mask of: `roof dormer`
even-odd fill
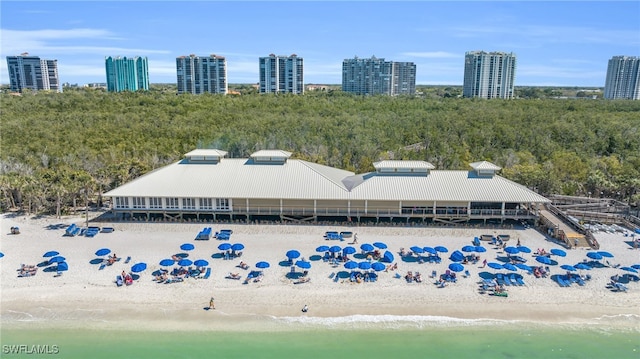
[[[377,162],[373,164],[377,173],[382,174],[410,174],[427,175],[431,169],[435,169],[435,166],[428,162],[424,161],[413,161],[391,160],[386,160]]]
[[[227,155],[227,152],[225,151],[214,149],[196,149],[184,155],[187,160],[191,163],[218,163],[221,159]]]
[[[502,168],[492,163],[487,161],[479,161],[481,162],[476,162],[469,164],[477,175],[477,176],[488,177],[492,177]]]
[[[291,157],[292,153],[290,152],[279,150],[260,150],[251,154],[250,156],[254,163],[268,163],[277,164],[286,163],[287,159]]]

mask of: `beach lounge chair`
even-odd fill
[[[295,282],[293,283],[295,284],[299,284],[306,283],[310,281],[310,278],[308,277],[305,277],[301,278]]]
[[[239,279],[241,279],[241,275],[238,273],[229,273],[227,277],[225,278],[229,279],[241,280]]]
[[[103,261],[100,266],[99,269],[99,270],[103,270],[106,266],[108,264],[104,261]]]
[[[211,268],[209,267],[208,267],[205,272],[203,276],[199,278],[204,279],[208,279],[210,276],[211,272]]]
[[[616,288],[618,292],[627,292],[628,290],[628,289],[624,284],[620,283],[615,283],[615,288]]]
[[[495,278],[496,282],[501,286],[508,285],[504,278],[502,273],[496,273]]]
[[[464,274],[465,278],[469,278],[471,276],[469,270],[465,270]]]
[[[128,264],[130,262],[131,258],[131,256],[128,256],[125,261],[124,264]]]
[[[121,287],[123,284],[124,279],[123,279],[121,275],[118,275],[115,282],[118,287]]]

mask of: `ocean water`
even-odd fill
[[[154,331],[99,329],[43,329],[27,328],[1,329],[2,358],[263,358],[412,358],[475,358],[523,358],[532,359],[575,358],[579,359],[602,358],[640,358],[640,331],[637,318],[619,318],[617,325],[581,324],[546,324],[481,320],[470,321],[427,317],[356,317],[337,318],[272,318],[266,326],[264,322],[256,326],[257,330],[213,330],[173,331],[169,328]]]

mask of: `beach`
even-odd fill
[[[525,286],[508,286],[508,297],[491,296],[478,290],[481,277],[501,272],[482,265],[483,259],[493,263],[506,256],[503,250],[483,241],[486,252],[478,253],[480,262],[464,265],[470,276],[457,273],[457,281],[442,288],[437,287],[430,273],[444,274],[450,265],[449,255],[482,234],[508,234],[508,246],[515,246],[517,239],[532,250],[558,248],[566,250],[566,257],[554,257],[558,264],[550,266],[550,275],[566,274],[560,265],[582,263],[591,249],[565,249],[532,228],[506,228],[330,225],[108,222],[90,222],[90,226],[115,228],[112,233],[98,233],[95,237],[63,236],[69,224],[85,225],[82,216],[58,218],[4,215],[2,219],[1,298],[1,324],[5,339],[21,331],[40,330],[191,332],[195,331],[232,332],[269,332],[345,328],[357,330],[422,330],[426,328],[463,328],[471,326],[520,325],[560,328],[596,328],[636,336],[640,331],[640,282],[626,282],[627,292],[618,292],[606,287],[613,276],[626,274],[620,268],[606,267],[574,272],[592,277],[581,286],[561,287],[549,277],[540,279],[521,270]],[[322,260],[316,248],[323,245],[346,247],[354,239],[326,240],[323,235],[328,231],[358,233],[357,254],[362,243],[383,242],[394,256],[397,269],[379,272],[376,282],[357,283],[339,275],[349,270]],[[154,281],[153,273],[163,268],[159,261],[185,252],[191,260],[206,259],[212,269],[209,279],[187,278],[181,283],[162,284]],[[620,233],[596,233],[601,249],[614,255],[606,261],[613,265],[630,266],[640,262],[640,251],[629,244],[631,239]],[[57,276],[40,268],[35,276],[17,277],[21,264],[36,265],[44,261],[43,253],[56,250],[65,258],[70,269]],[[415,246],[448,247],[440,263],[403,260],[397,252]],[[310,264],[307,283],[294,284],[285,253],[296,249]],[[115,277],[142,262],[148,264],[132,285],[117,287]],[[194,240],[203,227],[233,230],[230,240]],[[223,242],[244,244],[241,257],[226,261],[217,247]],[[101,269],[95,251],[106,247],[123,259]],[[270,263],[259,282],[244,281],[259,260]],[[403,278],[408,271],[422,273],[422,283],[409,283]],[[538,265],[533,254],[521,253],[527,264]],[[627,349],[634,356],[639,344],[631,340]],[[183,243],[192,243],[195,249],[187,251],[179,249]],[[242,280],[227,279],[228,273],[240,273]],[[215,309],[208,310],[210,297],[215,297]],[[251,266],[247,270],[237,267],[241,260]],[[20,227],[20,234],[8,234],[13,226]],[[300,311],[307,304],[309,312]]]

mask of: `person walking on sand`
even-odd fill
[[[215,309],[214,302],[214,298],[212,297],[211,296],[209,304],[209,308],[210,310]]]
[[[487,261],[485,258],[483,261],[483,264],[482,268],[486,267],[487,263]]]
[[[308,305],[305,304],[303,308],[302,307],[302,312],[304,313],[308,312]]]

